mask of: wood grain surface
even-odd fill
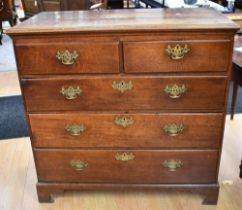
[[[69,111],[88,110],[97,111],[104,110],[108,111],[113,110],[127,111],[132,110],[158,110],[162,111],[177,110],[182,110],[186,112],[210,112],[208,111],[214,112],[223,111],[225,103],[225,99],[226,77],[207,77],[197,76],[183,77],[173,76],[169,77],[157,76],[125,76],[121,77],[117,76],[89,77],[83,77],[77,76],[69,77],[54,77],[30,79],[22,79],[21,81],[28,112],[45,111]],[[164,91],[167,85],[172,86],[175,84],[179,86],[185,85],[187,92],[179,98],[175,99],[170,98]],[[81,95],[76,100],[67,100],[60,92],[62,87],[67,88],[71,87],[75,88],[79,87],[82,91]],[[132,82],[133,88],[122,93],[118,90],[113,89],[112,85],[114,81],[118,83],[123,81],[127,83]]]
[[[228,70],[231,42],[230,40],[216,40],[212,41],[200,40],[202,41],[194,40],[183,40],[179,41],[179,36],[177,41],[165,41],[129,42],[124,42],[124,68],[126,72],[134,73],[143,72],[193,72],[226,71]],[[169,56],[167,52],[168,46],[173,48],[177,45],[183,48],[187,46],[189,50],[182,59],[178,60],[174,60]]]
[[[148,150],[83,150],[39,150],[35,149],[36,164],[39,181],[65,182],[106,183],[180,183],[212,183],[216,182],[216,167],[218,159],[218,151],[170,151]],[[175,171],[170,171],[161,164],[168,160],[182,161],[183,166]],[[79,160],[87,162],[88,166],[83,170],[77,171],[70,166],[71,160]],[[121,154],[125,152],[128,154],[132,153],[135,156],[133,160],[127,161],[119,161],[114,158],[117,153]]]
[[[221,141],[221,136],[223,124],[223,118],[222,114],[142,114],[132,113],[128,114],[112,113],[108,114],[102,113],[76,113],[54,114],[29,114],[33,143],[35,147],[50,148],[82,148],[86,147],[105,148],[115,148],[119,147],[130,148],[168,148],[166,149],[183,148],[191,149],[198,148],[219,148]],[[182,132],[176,136],[169,136],[164,130],[164,126],[173,124],[174,123],[179,126],[182,125],[185,127],[183,132]],[[78,136],[73,136],[64,128],[69,125],[85,125],[85,131]],[[127,119],[133,118],[134,124],[125,128],[114,123],[116,118],[120,119],[124,117]]]
[[[196,31],[206,30],[215,31],[227,31],[225,30],[236,31],[240,27],[220,13],[210,9],[187,9],[181,8],[183,9],[168,9],[170,10],[163,9],[129,10],[118,10],[88,11],[54,12],[56,13],[49,12],[41,13],[15,27],[8,30],[7,33],[11,35],[24,34],[34,34],[55,33],[78,32],[78,33],[92,31],[92,32],[107,31],[141,31],[160,30],[164,31],[171,30],[178,30],[187,31],[185,30]]]
[[[20,74],[24,75],[29,74],[66,74],[89,73],[119,73],[119,41],[111,41],[114,39],[97,39],[94,41],[91,39],[88,41],[84,39],[66,39],[64,38],[60,40],[47,38],[48,39],[40,39],[31,41],[27,43],[23,41],[18,43],[15,51],[18,59],[18,67]],[[79,55],[75,62],[71,65],[65,65],[60,61],[56,58],[57,52],[63,53],[67,50],[71,53],[75,52]]]

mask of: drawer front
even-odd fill
[[[67,42],[56,42],[51,38],[47,43],[43,42],[35,43],[31,43],[16,44],[16,52],[18,63],[18,68],[21,75],[32,74],[64,74],[87,73],[119,73],[119,42],[115,41],[111,42],[77,42],[73,41]]]
[[[139,72],[194,72],[227,71],[230,62],[231,42],[226,40],[224,41],[197,41],[194,40],[190,41],[174,41],[166,42],[168,41],[140,42],[124,42],[124,61],[125,71],[128,72],[138,73]]]
[[[158,110],[162,111],[175,110],[182,110],[190,112],[205,111],[203,112],[223,111],[225,102],[226,77],[161,77],[157,76],[143,77],[115,77],[111,76],[103,78],[97,77],[79,77],[58,77],[46,79],[30,79],[22,80],[22,85],[27,106],[28,111],[50,111],[73,110],[149,110]]]
[[[223,114],[213,114],[209,115],[195,114],[144,114],[104,114],[94,113],[92,114],[72,113],[66,114],[30,114],[29,116],[34,145],[36,147],[51,147],[64,148],[87,147],[105,147],[156,148],[216,148],[220,146],[222,132],[223,118]]]
[[[110,151],[98,150],[36,150],[35,152],[37,172],[39,181],[72,182],[78,182],[113,183],[212,183],[216,182],[216,178],[218,155],[218,151],[161,151],[157,150],[133,151],[109,150]]]

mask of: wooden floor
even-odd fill
[[[0,72],[0,97],[16,95],[19,95],[20,93],[20,89],[18,79],[17,72],[15,71],[11,71],[7,72]]]
[[[38,201],[35,185],[37,181],[35,168],[29,138],[0,141],[0,210],[242,210],[242,181],[239,177],[239,166],[242,154],[242,114],[240,115],[235,115],[235,120],[231,121],[227,118],[224,142],[224,147],[219,177],[221,188],[218,205],[216,206],[201,206],[202,199],[199,195],[195,195],[183,193],[169,192],[118,192],[114,193],[110,192],[67,192],[63,195],[56,195],[54,204],[39,204]],[[19,94],[19,91],[16,73],[0,73],[0,96]],[[224,185],[223,180],[233,180],[233,185]],[[4,83],[4,90],[2,89]]]

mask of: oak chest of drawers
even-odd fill
[[[20,81],[25,104],[38,178],[37,189],[40,203],[51,201],[51,195],[66,190],[101,190],[130,189],[171,190],[196,192],[205,196],[204,204],[213,204],[217,202],[219,187],[217,178],[218,174],[225,118],[234,34],[238,27],[232,22],[215,11],[203,9],[156,10],[123,10],[107,11],[42,13],[7,31],[13,39]]]

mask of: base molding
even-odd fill
[[[168,191],[185,192],[189,192],[199,194],[204,197],[202,204],[207,205],[216,205],[218,200],[219,192],[219,186],[216,182],[216,184],[97,184],[75,183],[52,183],[39,182],[37,185],[37,190],[39,202],[55,202],[52,196],[53,194],[62,193],[68,190],[81,190],[85,191],[96,190],[104,191],[109,190],[113,191],[120,190],[159,190]]]

